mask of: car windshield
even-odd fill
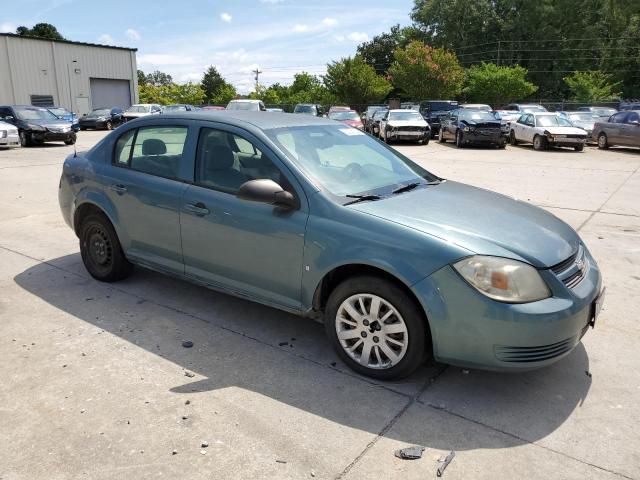
[[[589,122],[594,122],[595,120],[592,113],[571,113],[570,115],[569,113],[569,118],[574,121]]]
[[[315,113],[315,107],[311,105],[297,105],[294,109],[294,113]]]
[[[230,102],[227,107],[227,110],[257,110],[259,109],[257,104],[252,102]]]
[[[374,119],[378,119],[382,117],[386,114],[387,110],[379,110],[375,112],[373,116]]]
[[[467,105],[462,107],[465,109],[474,110],[478,110],[490,112],[492,110],[490,106],[488,105],[483,105],[477,104],[479,105]]]
[[[540,105],[525,105],[521,106],[521,112],[529,113],[534,112],[547,112],[546,108]]]
[[[59,117],[60,117],[71,114],[63,108],[51,108],[47,110],[51,111],[50,112]]]
[[[557,126],[568,127],[572,126],[571,122],[567,119],[556,115],[538,115],[536,119],[537,126],[542,127],[552,127]]]
[[[328,191],[335,195],[387,194],[399,186],[414,182],[433,181],[437,178],[405,157],[359,130],[348,127],[328,125],[310,125],[295,127],[270,129],[265,132],[287,155],[291,160]]]
[[[172,105],[164,107],[164,110],[168,112],[186,111],[186,106],[182,105]]]
[[[458,106],[457,102],[452,103],[448,102],[439,102],[435,101],[437,102],[430,102],[429,105],[429,109],[433,111],[449,111],[458,108]]]
[[[389,116],[389,120],[408,121],[422,121],[423,117],[419,113],[409,110],[410,111],[396,112],[390,112]]]
[[[478,110],[462,109],[464,110],[460,110],[459,115],[460,119],[474,121],[495,121],[496,117],[490,112]]]
[[[138,113],[145,113],[150,111],[150,107],[149,106],[139,105],[133,105],[127,109],[127,112]]]
[[[598,116],[608,116],[612,115],[617,112],[617,110],[613,108],[608,108],[604,107],[602,108],[593,108],[591,109],[592,113]]]
[[[91,112],[91,115],[96,116],[106,116],[110,115],[110,110],[108,109],[96,109]]]
[[[15,111],[18,119],[23,120],[55,120],[58,118],[52,113],[45,109],[31,108],[16,108]]]
[[[337,112],[333,112],[328,115],[330,119],[342,121],[347,120],[359,120],[360,118],[357,113],[358,112],[352,111],[339,111]]]

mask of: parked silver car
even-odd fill
[[[606,149],[615,145],[636,147],[640,147],[640,110],[634,110],[630,111],[622,111],[613,115],[607,122],[597,122],[594,126],[592,138],[597,141],[599,149]]]
[[[16,127],[8,123],[0,121],[0,147],[20,147],[20,140],[18,130]]]

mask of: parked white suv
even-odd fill
[[[235,100],[231,100],[228,104],[226,108],[228,110],[234,110],[257,111],[266,111],[266,108],[264,104],[261,100],[245,99],[239,99]]]
[[[510,124],[510,132],[509,137],[511,145],[516,145],[521,142],[532,143],[535,150],[545,150],[550,146],[570,147],[578,151],[582,151],[587,138],[587,134],[585,130],[576,127],[566,118],[555,113],[524,113],[517,121]]]
[[[130,107],[124,112],[123,117],[126,121],[145,116],[149,115],[162,114],[162,109],[161,105],[157,104],[135,104]]]

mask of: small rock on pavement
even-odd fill
[[[178,453],[178,451],[174,449],[172,452],[172,455],[177,455]]]
[[[190,400],[186,400],[185,403],[185,405],[189,405],[191,403]]]
[[[279,459],[276,459],[276,463],[286,464],[287,462],[287,461]]]
[[[186,348],[192,348],[194,344],[192,341],[183,341],[182,344],[183,347]]]
[[[408,447],[395,451],[394,454],[395,456],[401,459],[409,460],[413,460],[421,458],[422,454],[426,447],[420,446],[412,446]]]
[[[203,449],[204,450],[202,450],[199,452],[203,455],[206,455],[207,451]]]
[[[187,371],[185,371],[185,376],[189,377],[190,378],[195,377],[195,374],[191,372]]]
[[[210,444],[206,441],[204,441],[201,443],[201,447],[203,448],[207,448],[209,445]]]
[[[279,346],[287,346],[288,344],[288,342],[281,342],[280,341]]]

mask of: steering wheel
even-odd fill
[[[363,173],[363,169],[361,165],[356,162],[352,162],[344,167],[343,171],[346,176],[346,181],[351,181],[361,177]]]

